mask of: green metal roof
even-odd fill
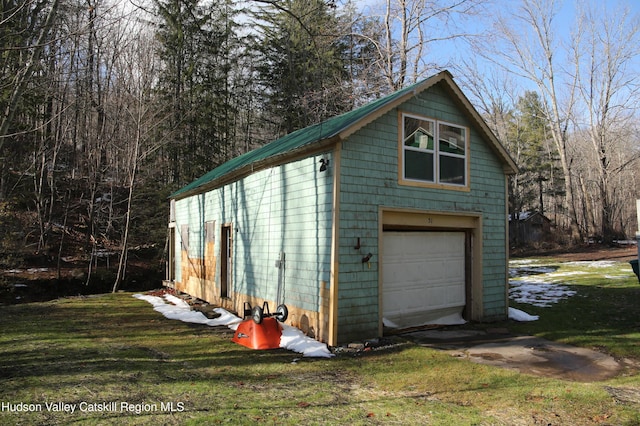
[[[248,168],[262,161],[296,151],[300,149],[306,149],[315,144],[330,140],[335,137],[348,135],[394,107],[408,98],[443,80],[446,82],[483,130],[488,135],[493,148],[497,150],[498,154],[509,167],[516,171],[515,163],[488,128],[485,123],[456,85],[448,71],[443,71],[438,74],[351,111],[331,118],[323,122],[295,131],[261,147],[241,155],[224,163],[172,194],[168,198],[182,198],[206,190],[214,188],[218,180],[225,181],[225,177],[229,178],[232,173],[241,172],[243,168]]]
[[[170,198],[180,198],[180,195],[194,190],[241,168],[265,159],[286,153],[324,140],[331,139],[372,113],[399,98],[413,89],[413,85],[351,111],[331,118],[327,120],[293,132],[263,146],[232,159],[220,165],[194,181],[170,195]]]

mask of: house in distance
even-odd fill
[[[527,245],[540,243],[550,239],[552,236],[552,221],[540,212],[534,211],[527,211],[509,215],[509,226],[510,244],[512,248],[515,245]]]
[[[508,313],[508,247],[507,176],[515,172],[517,166],[446,70],[429,78],[352,111],[292,133],[223,164],[171,195],[170,242],[166,285],[232,311],[243,312],[243,304],[276,306],[283,303],[289,308],[289,323],[320,341],[333,345],[382,336],[388,327],[405,328],[434,323],[446,316],[459,315],[470,321],[504,320]]]

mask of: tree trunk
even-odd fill
[[[6,140],[7,133],[16,113],[16,107],[34,73],[39,65],[39,60],[47,44],[47,37],[57,13],[59,0],[54,0],[45,19],[41,26],[40,34],[31,49],[31,51],[24,63],[23,67],[17,74],[4,111],[2,111],[2,116],[0,120],[0,152]]]
[[[118,269],[112,291],[114,293],[117,291],[119,286],[124,279],[126,270],[128,249],[128,245],[132,204],[134,189],[138,167],[138,158],[142,136],[141,135],[142,127],[141,118],[141,111],[138,111],[136,137],[134,143],[134,149],[131,158],[131,164],[129,180],[129,189],[127,203],[127,208],[125,216],[125,226],[123,238],[121,243],[122,247],[120,255]]]

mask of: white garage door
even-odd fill
[[[398,327],[403,328],[435,323],[437,319],[454,314],[461,314],[465,304],[465,232],[385,232],[383,239],[383,318]]]

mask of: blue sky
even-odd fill
[[[557,29],[560,30],[563,37],[568,37],[570,29],[575,25],[578,14],[579,5],[591,4],[598,8],[602,8],[611,14],[616,8],[623,7],[628,7],[631,13],[640,15],[640,0],[556,0],[559,9],[559,13],[554,22]],[[487,10],[489,16],[485,19],[475,21],[479,28],[488,28],[490,25],[490,20],[500,13],[516,10],[521,2],[518,0],[487,0]],[[379,14],[383,13],[385,5],[385,0],[351,0],[362,13],[367,14]],[[342,0],[341,3],[347,3],[349,0]],[[449,50],[449,47],[445,45],[444,50]],[[451,0],[443,0],[444,4]]]
[[[573,67],[569,61],[571,52],[568,47],[572,30],[575,26],[580,9],[586,5],[591,5],[598,13],[598,17],[613,13],[621,7],[628,7],[632,15],[640,16],[640,0],[555,0],[559,11],[553,22],[556,35],[555,45],[561,47],[554,59],[558,61],[557,67],[570,71]],[[430,62],[449,68],[448,63],[458,63],[461,58],[479,59],[477,54],[465,44],[460,42],[446,42],[430,46],[430,50],[426,54]],[[516,12],[520,4],[521,0],[488,0],[488,15],[485,20],[475,19],[471,25],[475,25],[480,29],[491,29],[491,20],[499,14],[504,14],[508,16],[510,12]],[[353,0],[364,14],[381,14],[384,10],[385,0]],[[514,97],[521,95],[524,90],[536,90],[536,86],[525,80],[516,78],[519,93],[513,93]],[[483,64],[479,62],[478,68],[482,67],[485,74],[489,73],[492,67],[498,67],[494,64]],[[635,72],[633,68],[640,69],[640,56],[636,65],[629,67],[631,72]],[[456,76],[457,71],[451,69],[459,83],[465,76]],[[567,62],[561,63],[565,58]],[[441,0],[445,2],[450,0]]]

